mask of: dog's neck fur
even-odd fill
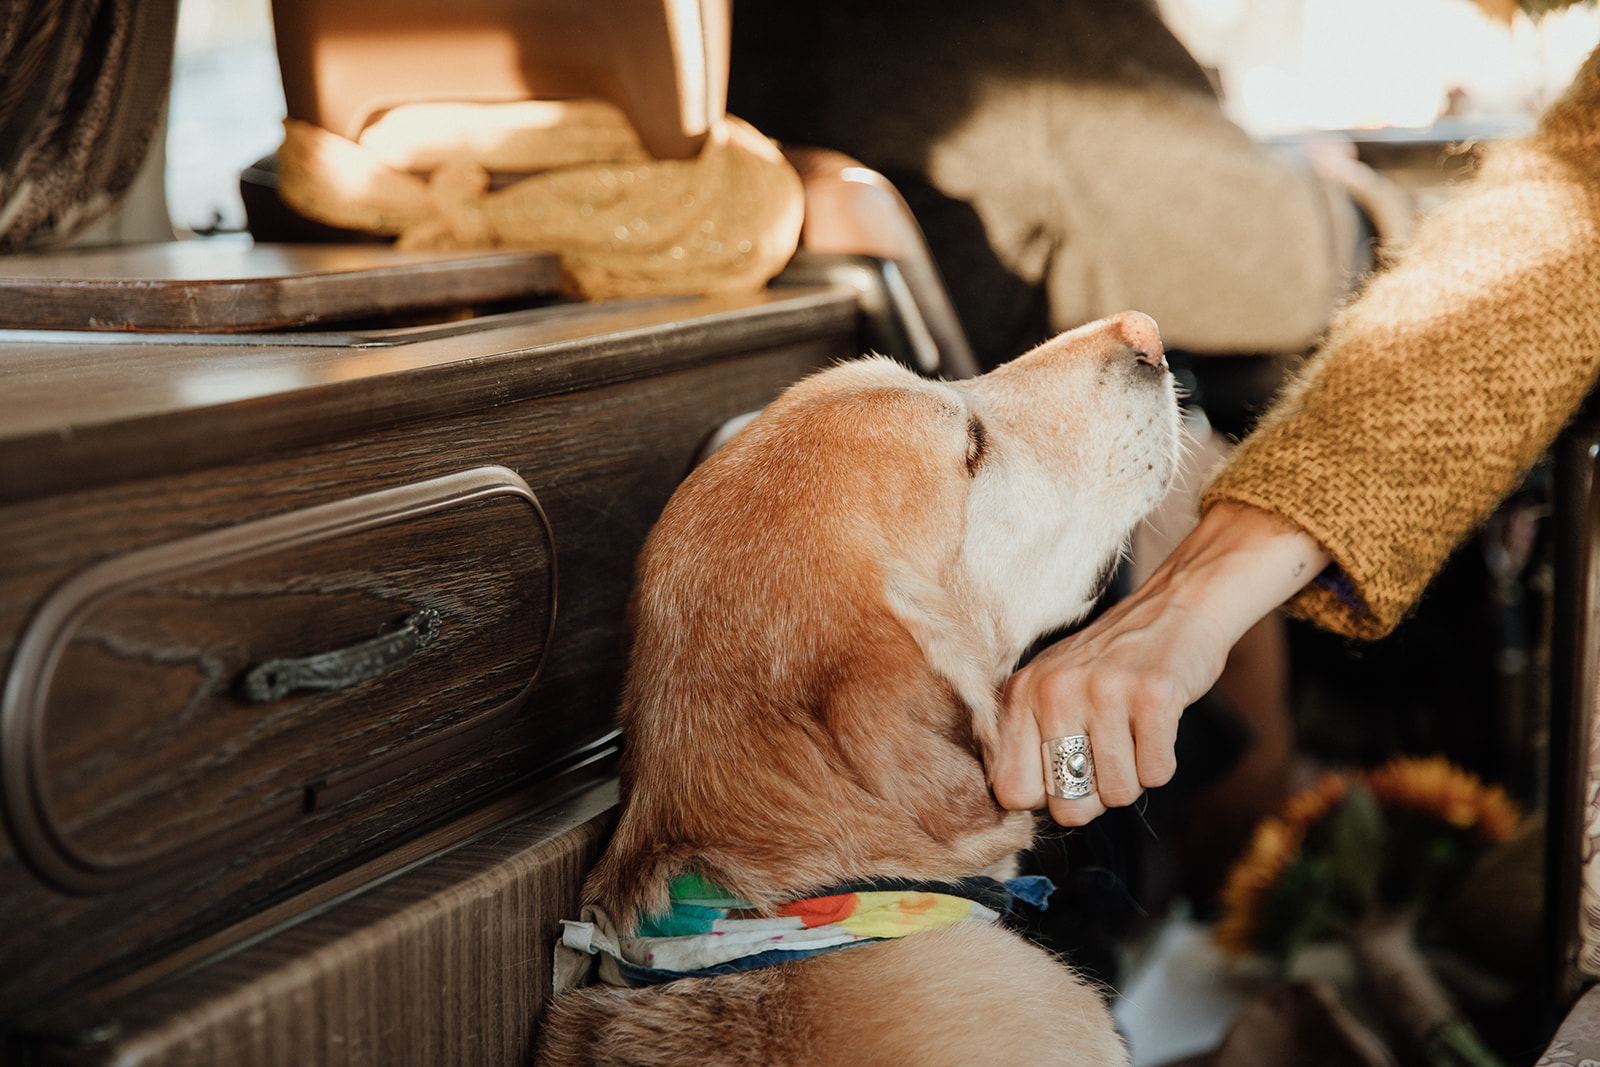
[[[621,717],[630,742],[623,769],[624,813],[609,849],[588,883],[588,894],[626,926],[637,913],[664,910],[670,881],[692,869],[755,904],[792,898],[844,880],[890,877],[949,879],[991,871],[1032,839],[1032,816],[1001,810],[988,788],[973,731],[973,714],[948,681],[935,674],[900,621],[875,598],[864,619],[845,620],[836,632],[866,637],[849,648],[793,649],[777,634],[749,635],[715,646],[678,644],[668,649],[645,634],[636,649]],[[707,669],[771,680],[771,688],[709,703],[692,682]],[[827,680],[815,693],[797,693],[782,684],[797,674]],[[797,656],[818,657],[807,664],[791,662]]]

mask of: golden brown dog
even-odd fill
[[[632,656],[620,718],[627,738],[620,824],[585,893],[623,926],[666,909],[671,880],[694,871],[760,909],[850,881],[889,878],[949,880],[1000,870],[1031,841],[1032,815],[1001,810],[987,786],[982,759],[995,742],[1001,686],[1031,640],[1087,612],[1134,526],[1163,495],[1177,460],[1178,404],[1153,321],[1127,312],[1065,334],[985,376],[960,382],[932,382],[879,357],[843,364],[797,384],[689,477],[667,505],[640,558],[632,609]],[[1100,996],[1050,955],[997,925],[969,922],[751,971],[636,988],[593,987],[558,997],[544,1025],[544,1064],[1125,1064],[1127,1056]]]

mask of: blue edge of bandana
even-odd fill
[[[903,879],[891,879],[845,883],[816,893],[818,897],[860,892],[923,892],[948,894],[973,900],[1002,916],[1010,915],[1014,902],[1020,901],[1042,910],[1048,909],[1048,899],[1056,887],[1046,876],[1030,875],[1002,881],[986,877],[972,877],[953,882],[925,882]],[[735,973],[883,940],[872,938],[845,945],[837,945],[810,951],[785,950],[753,954],[712,967],[689,971],[679,971],[645,968],[618,960],[620,974],[629,984],[637,986],[659,984],[686,977],[708,977]]]

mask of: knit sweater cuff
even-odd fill
[[[1316,582],[1291,602],[1291,610],[1335,631],[1360,638],[1381,637],[1399,622],[1452,551],[1523,477],[1592,387],[1600,360],[1600,159],[1600,55],[1598,51],[1531,139],[1493,147],[1477,180],[1421,224],[1409,249],[1334,320],[1321,350],[1241,446],[1201,499],[1203,508],[1226,499],[1262,508],[1299,526],[1320,542],[1349,581],[1346,595]]]
[[[1373,640],[1388,634],[1398,623],[1406,611],[1405,603],[1381,605],[1382,614],[1372,609],[1368,592],[1352,570],[1340,561],[1336,550],[1327,546],[1338,544],[1339,538],[1320,531],[1315,519],[1297,514],[1292,504],[1286,505],[1272,493],[1259,491],[1250,485],[1214,483],[1203,495],[1200,502],[1201,514],[1223,501],[1252,506],[1275,514],[1308,533],[1328,550],[1335,558],[1313,581],[1283,605],[1285,612],[1333,632],[1364,640]]]

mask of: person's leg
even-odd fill
[[[1047,285],[1051,325],[1059,331],[1128,308],[1154,316],[1167,346],[1202,353],[1296,352],[1311,345],[1349,285],[1357,257],[1360,214],[1341,188],[1319,180],[1308,167],[1258,145],[1223,116],[1214,101],[1192,92],[1085,83],[997,79],[981,94],[967,118],[931,148],[928,180],[944,194],[973,206],[997,258],[1017,277]]]

